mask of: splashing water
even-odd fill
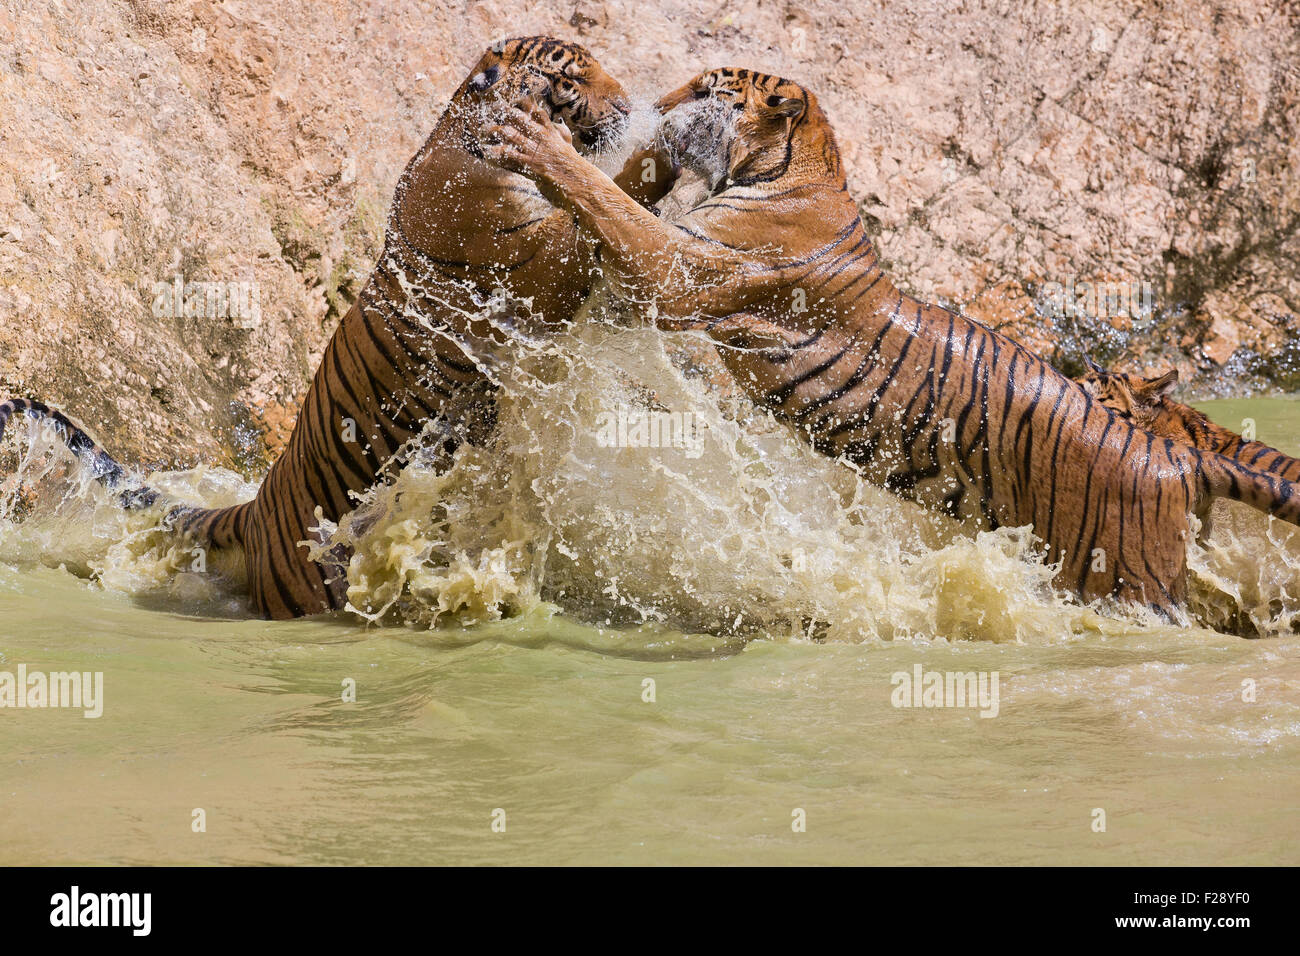
[[[1249,636],[1300,633],[1300,529],[1235,502],[1217,502],[1210,516],[1210,533],[1188,547],[1189,572],[1189,608],[1197,622],[1217,630]]]
[[[950,633],[990,640],[1024,639],[1059,632],[1064,605],[1049,587],[1050,570],[1033,560],[1028,540],[1011,530],[971,538],[952,524],[858,481],[849,471],[821,458],[741,400],[724,401],[706,378],[683,371],[669,357],[667,339],[651,329],[623,329],[588,321],[549,341],[525,344],[502,376],[503,394],[492,448],[464,448],[444,475],[414,463],[393,484],[374,491],[334,537],[354,548],[348,591],[353,605],[374,619],[391,614],[432,624],[447,614],[463,622],[490,619],[546,601],[595,624],[655,623],[714,633],[792,632],[838,640]],[[698,445],[665,442],[638,423],[683,422],[699,436]],[[1095,615],[1075,607],[1070,628],[1091,626]]]
[[[851,471],[818,455],[733,390],[702,340],[612,324],[590,310],[560,335],[532,339],[499,322],[510,360],[488,364],[501,387],[497,431],[488,447],[463,446],[441,474],[418,456],[390,483],[371,490],[329,539],[352,548],[347,592],[354,611],[376,624],[469,625],[551,608],[592,625],[646,625],[744,638],[761,634],[841,641],[919,637],[1044,643],[1153,622],[1128,609],[1080,606],[1056,591],[1029,534],[1014,529],[974,533],[859,480]],[[60,566],[110,589],[194,609],[228,611],[241,583],[237,555],[213,556],[213,566],[196,572],[192,555],[157,527],[161,509],[126,513],[32,426],[31,443],[0,506],[0,561],[16,566]],[[1240,633],[1291,633],[1300,611],[1300,538],[1292,528],[1235,506],[1221,506],[1205,543],[1190,545],[1193,614],[1200,623]],[[254,486],[219,468],[149,475],[147,481],[179,500],[220,507],[252,496]]]
[[[206,612],[241,613],[237,593],[244,584],[242,554],[231,551],[200,554],[184,546],[178,537],[163,530],[161,523],[169,503],[162,501],[147,509],[127,511],[120,506],[116,494],[103,488],[73,459],[55,434],[29,420],[23,443],[25,450],[13,475],[0,488],[0,562],[20,569],[41,566],[61,568],[113,590],[176,606],[198,608]],[[146,481],[172,499],[209,507],[224,507],[252,498],[258,486],[225,469],[200,466],[187,471],[150,473]]]

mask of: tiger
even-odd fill
[[[789,79],[740,67],[708,70],[658,101],[665,150],[710,180],[709,194],[679,219],[668,224],[638,206],[546,126],[543,112],[523,101],[490,131],[487,158],[533,179],[550,201],[573,212],[581,228],[598,240],[604,274],[662,330],[707,334],[742,389],[819,451],[898,495],[985,528],[1030,526],[1052,564],[1057,587],[1088,601],[1104,598],[1145,605],[1170,620],[1185,603],[1189,514],[1214,495],[1238,499],[1292,523],[1300,523],[1300,487],[1240,462],[1154,435],[1098,403],[1087,390],[1014,341],[953,310],[923,303],[900,290],[887,276],[850,194],[833,129],[812,91]]]
[[[358,297],[328,342],[283,454],[273,463],[253,500],[229,508],[205,509],[172,504],[163,522],[192,541],[216,547],[243,546],[251,607],[261,618],[288,619],[346,606],[345,550],[329,549],[319,561],[308,556],[314,545],[321,552],[329,526],[356,506],[356,497],[401,463],[427,427],[422,453],[444,465],[461,442],[483,443],[493,430],[495,391],[489,356],[504,340],[498,322],[532,333],[544,333],[569,321],[585,296],[596,269],[593,247],[579,237],[570,214],[551,206],[529,180],[483,160],[478,133],[487,120],[520,96],[531,97],[566,141],[589,155],[613,143],[626,127],[631,104],[625,90],[582,46],[559,39],[537,36],[501,40],[482,54],[401,176],[389,211],[382,254]],[[127,482],[125,470],[65,414],[36,401],[19,399],[0,406],[0,435],[9,416],[20,413],[51,424],[102,484],[117,489]],[[652,202],[668,190],[669,175],[648,179],[635,152],[618,178],[637,201]],[[161,496],[147,487],[126,488],[119,495],[126,507],[153,505]]]
[[[1176,368],[1159,376],[1142,377],[1105,369],[1085,355],[1088,372],[1076,380],[1099,402],[1123,417],[1159,436],[1232,458],[1291,482],[1300,482],[1300,458],[1292,457],[1262,442],[1251,440],[1211,421],[1205,414],[1190,406],[1173,400],[1169,395],[1180,379]]]

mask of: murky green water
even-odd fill
[[[0,569],[0,671],[103,671],[103,716],[93,720],[72,709],[0,709],[0,863],[935,863],[1232,864],[1300,863],[1300,636],[1274,635],[1258,639],[1079,614],[1046,601],[1024,610],[1035,622],[1020,640],[968,639],[973,622],[1008,613],[973,576],[955,584],[976,606],[937,619],[961,622],[962,640],[936,634],[905,640],[690,635],[674,625],[699,617],[691,608],[663,623],[606,629],[552,612],[553,601],[535,601],[519,617],[461,625],[361,627],[355,618],[278,623],[198,616],[194,605],[132,587],[101,586],[9,551]],[[891,675],[922,670],[998,673],[998,716],[985,719],[972,707],[893,707]],[[1250,399],[1205,406],[1226,425],[1254,416],[1261,438],[1297,450],[1300,402]],[[1266,537],[1229,531],[1262,565],[1279,562]],[[205,812],[206,833],[191,828],[196,807]],[[355,681],[356,703],[341,700],[347,680]],[[975,574],[955,563],[944,574]]]

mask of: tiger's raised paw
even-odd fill
[[[570,130],[561,122],[553,122],[534,100],[525,98],[508,108],[501,122],[489,127],[485,135],[482,151],[486,160],[505,169],[535,178],[543,172],[547,162],[560,158],[578,157]]]

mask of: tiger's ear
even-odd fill
[[[1105,370],[1086,353],[1083,353],[1083,361],[1090,372],[1100,375],[1105,375]]]
[[[473,73],[467,82],[467,88],[470,92],[481,93],[495,85],[501,78],[504,72],[503,67],[506,61],[507,40],[503,37],[484,51],[473,69]]]
[[[1145,379],[1140,387],[1140,391],[1148,400],[1155,401],[1162,399],[1168,395],[1179,382],[1179,374],[1176,368],[1160,376]]]
[[[1111,398],[1115,409],[1124,415],[1132,415],[1136,404],[1131,390],[1128,383],[1116,377],[1111,383]]]
[[[469,89],[474,92],[482,92],[488,89],[499,80],[501,71],[497,64],[493,64],[474,74],[469,81]]]
[[[805,109],[805,103],[801,98],[793,97],[783,97],[773,94],[766,97],[764,104],[770,115],[794,120],[801,116]]]

